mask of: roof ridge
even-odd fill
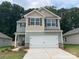
[[[74,28],[76,29],[73,29],[63,34],[65,35],[63,36],[67,35],[74,34],[79,32],[79,28]]]

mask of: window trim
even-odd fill
[[[32,18],[28,18],[28,25],[38,25],[39,27],[39,25],[42,26],[42,18]],[[34,21],[31,20],[34,19]],[[32,24],[33,21],[34,24]],[[36,20],[38,19],[38,21]],[[37,23],[38,23],[39,24],[37,24]]]
[[[58,27],[58,19],[51,19],[47,18],[46,20],[45,18],[45,26],[48,27]],[[48,26],[47,23],[51,24],[51,26]],[[51,20],[50,21],[50,22],[47,21]],[[54,25],[53,26],[53,24],[54,24]]]
[[[26,23],[19,23],[19,26],[22,27],[26,27]]]

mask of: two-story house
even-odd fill
[[[56,47],[54,48],[61,47],[63,46],[62,31],[61,29],[60,31],[60,21],[61,17],[60,17],[55,14],[44,8],[39,8],[41,9],[36,9],[32,11],[25,15],[24,14],[24,18],[19,20],[18,22],[17,20],[17,26],[15,36],[15,47],[22,46],[32,48],[38,48],[36,47],[41,48],[51,48]]]

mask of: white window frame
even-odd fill
[[[54,19],[46,19],[46,28],[47,27],[56,27],[56,22],[56,20]],[[48,23],[52,25],[50,26],[47,25]],[[55,24],[54,26],[51,24]],[[49,21],[50,21],[50,22],[49,23]],[[54,23],[54,22],[55,22],[55,23]]]
[[[30,25],[36,25],[35,24],[35,19],[34,18],[30,18]],[[34,24],[32,24],[32,23],[33,23]]]
[[[25,27],[26,25],[26,23],[19,23],[20,27]]]
[[[41,24],[42,18],[30,18],[30,26],[31,25],[41,25],[42,23]],[[31,24],[33,22],[35,24]],[[34,19],[34,21],[31,20]],[[39,21],[36,20],[39,19]],[[29,20],[29,19],[28,18],[28,20]],[[38,23],[40,24],[37,24]]]

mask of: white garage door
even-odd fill
[[[50,48],[54,47],[57,48],[58,46],[58,36],[31,36],[30,39],[30,48],[38,48],[36,47],[43,48]]]

